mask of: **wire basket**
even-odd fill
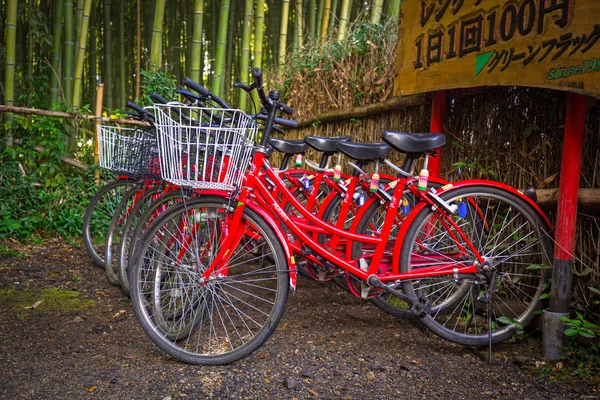
[[[143,177],[157,179],[161,178],[160,169],[160,161],[157,141],[154,128],[128,128],[111,125],[100,125],[98,131],[99,155],[99,163],[100,167],[110,170],[118,174],[134,177]]]
[[[243,111],[239,110],[193,107],[181,104],[154,104],[155,121],[161,158],[162,179],[177,185],[201,189],[214,189],[231,191],[239,187],[249,165],[255,138],[258,127]]]

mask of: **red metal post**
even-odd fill
[[[430,132],[435,133],[442,133],[445,113],[446,91],[439,91],[433,94],[432,103],[432,110],[430,128]],[[437,148],[437,156],[430,158],[428,167],[430,176],[435,177],[440,177],[441,161],[442,157],[441,148]]]
[[[575,239],[577,205],[581,165],[581,156],[585,125],[586,104],[587,100],[586,96],[575,94],[568,94],[561,167],[558,204],[557,209],[557,219],[555,227],[555,241],[550,300],[549,310],[544,313],[543,330],[543,340],[544,356],[548,359],[554,361],[558,360],[563,356],[566,339],[564,333],[564,324],[560,321],[561,317],[568,316],[571,295],[573,259]]]
[[[561,167],[555,238],[553,281],[550,304],[550,310],[554,312],[568,312],[570,299],[573,259],[575,236],[577,205],[581,165],[581,156],[584,134],[587,96],[575,94],[568,95]]]

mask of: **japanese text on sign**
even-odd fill
[[[402,3],[396,71],[395,91],[397,95],[410,94],[443,89],[491,85],[517,85],[558,88],[600,96],[600,78],[592,73],[600,71],[600,1],[591,0],[408,0]]]

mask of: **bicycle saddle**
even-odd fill
[[[337,152],[336,144],[339,142],[345,142],[350,141],[350,136],[334,137],[326,137],[312,136],[308,136],[303,140],[314,149],[322,152],[329,153],[333,153]]]
[[[392,151],[391,147],[384,143],[368,143],[338,142],[336,146],[340,152],[353,159],[359,161],[369,161],[384,157]]]
[[[270,138],[270,145],[278,151],[282,153],[289,154],[296,154],[303,153],[307,151],[309,147],[307,143],[302,140],[287,140],[276,138]]]
[[[384,131],[381,137],[388,144],[398,151],[404,153],[419,153],[426,152],[445,145],[446,141],[445,135],[441,133],[423,133],[419,134],[415,133],[409,133],[389,131]]]

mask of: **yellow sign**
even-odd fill
[[[506,85],[529,86],[571,91],[600,97],[600,0],[407,0],[402,3],[396,61],[395,95],[405,95],[447,89],[483,86]]]

